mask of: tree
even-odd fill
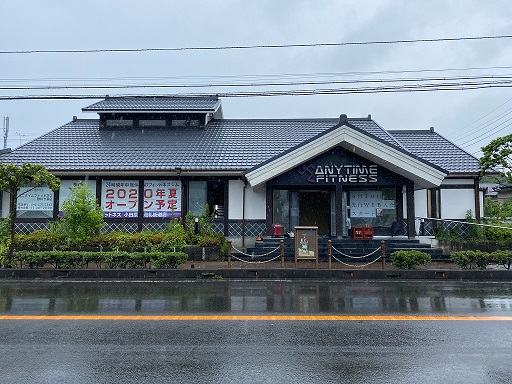
[[[482,148],[483,155],[480,160],[480,164],[482,168],[482,173],[490,169],[495,169],[499,171],[501,175],[506,176],[507,182],[512,183],[512,134],[507,135],[493,140],[487,145]]]
[[[84,244],[91,236],[99,231],[105,224],[103,211],[97,202],[94,192],[85,184],[81,182],[73,187],[69,195],[64,201],[62,205],[62,210],[64,217],[57,224],[67,236],[70,241],[78,245]]]
[[[7,192],[10,196],[9,205],[9,231],[10,245],[14,240],[17,199],[22,195],[18,195],[20,188],[31,186],[35,188],[45,184],[53,191],[59,190],[60,180],[46,169],[43,165],[24,163],[21,167],[11,164],[0,163],[0,190]],[[10,265],[12,258],[12,251],[10,251],[7,260],[7,265]]]
[[[508,217],[512,217],[512,199],[507,199],[501,204],[497,202],[492,201],[490,197],[486,197],[484,204],[484,211],[486,216],[494,220],[505,221]]]

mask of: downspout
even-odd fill
[[[242,199],[243,197],[242,206],[242,248],[246,247],[245,246],[245,214],[246,190],[248,182],[247,181],[246,177],[242,174],[242,179],[244,183],[243,192],[243,194]]]

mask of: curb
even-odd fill
[[[473,281],[512,281],[512,271],[506,270],[383,270],[299,269],[292,268],[280,269],[263,269],[256,268],[252,269],[0,269],[0,279],[145,279],[149,280],[170,279],[200,280],[205,279],[314,279],[339,280],[450,280]]]

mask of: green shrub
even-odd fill
[[[469,256],[466,251],[455,251],[451,253],[450,257],[451,261],[459,266],[464,269],[467,269],[471,268],[471,260]]]
[[[9,250],[8,239],[4,240],[6,241],[0,242],[0,266],[10,267],[13,265],[7,265]],[[15,263],[14,262],[11,258],[11,263]]]
[[[87,268],[90,264],[94,264],[97,268],[101,268],[104,259],[103,254],[105,253],[101,252],[82,252],[83,254],[85,265]]]
[[[189,211],[185,217],[185,228],[187,235],[187,241],[188,245],[198,245],[199,236],[209,234],[213,234],[213,230],[212,226],[214,218],[213,213],[211,215],[209,212],[209,207],[207,204],[201,215],[197,216],[192,214]],[[195,223],[196,217],[198,220],[198,234],[195,233]]]
[[[160,243],[157,249],[164,250],[176,250],[181,251],[187,244],[188,236],[185,229],[178,220],[173,220],[165,230],[165,234]]]
[[[476,242],[483,241],[485,238],[484,229],[480,226],[475,224],[478,224],[477,220],[473,218],[473,214],[471,209],[466,212],[466,222],[468,222],[469,223],[468,232],[466,239]]]
[[[179,265],[187,261],[187,255],[183,252],[155,252],[150,254],[150,260],[151,264],[158,268],[175,268]]]
[[[424,265],[431,262],[431,256],[428,254],[420,251],[414,250],[399,250],[391,253],[391,264],[399,268],[405,268],[410,269],[415,267],[419,265]]]
[[[117,231],[114,231],[109,233],[98,236],[94,236],[89,244],[89,245],[101,247],[105,248],[118,249],[120,248],[125,249],[132,249],[137,243],[137,239],[135,234]]]
[[[0,243],[4,243],[9,237],[9,218],[7,217],[3,219],[0,219]]]
[[[206,234],[198,237],[198,245],[202,247],[219,247],[222,253],[227,253],[228,244],[227,240],[223,234],[219,233],[212,233],[210,234]]]
[[[512,250],[499,250],[491,253],[492,262],[499,265],[503,265],[506,269],[510,269],[512,262]]]
[[[111,269],[119,268],[123,268],[127,265],[128,252],[117,252],[111,251],[113,252],[101,252],[102,254],[102,262],[107,265],[107,267]]]
[[[85,245],[91,236],[99,232],[102,227],[106,225],[104,218],[104,214],[101,208],[97,203],[95,193],[85,184],[80,182],[72,188],[68,197],[63,201],[62,208],[64,215],[55,225],[56,232],[65,234],[71,244],[79,246]]]
[[[143,249],[145,248],[149,250],[154,250],[158,247],[163,240],[166,235],[164,231],[145,231],[135,234],[134,244],[135,248]]]
[[[51,251],[47,253],[50,255],[50,263],[56,268],[84,268],[86,263],[83,252],[75,251]]]
[[[13,246],[15,247],[30,248],[61,248],[67,245],[67,240],[66,235],[52,232],[45,230],[37,230],[27,234],[15,234]]]
[[[130,268],[134,269],[141,268],[146,268],[148,263],[150,262],[150,254],[145,252],[133,252],[129,254],[129,256],[126,261],[125,268]]]
[[[493,262],[492,256],[487,252],[468,250],[466,251],[456,251],[451,253],[451,261],[455,263],[464,269],[469,269],[478,268],[485,269],[489,264]]]
[[[37,268],[44,267],[48,263],[49,257],[45,252],[21,251],[16,251],[13,255],[13,262],[19,264],[20,267],[24,267]]]
[[[18,263],[21,267],[40,268],[46,265],[51,265],[55,268],[84,268],[90,263],[95,263],[98,268],[105,264],[110,269],[119,268],[146,268],[149,262],[158,268],[174,268],[187,261],[187,255],[182,252],[99,252],[65,251],[58,250],[46,251],[35,251],[23,250],[14,252],[13,262]]]
[[[510,229],[502,228],[485,227],[485,236],[487,240],[500,242],[507,241],[512,241],[512,227],[511,225],[498,222],[492,222],[492,226],[493,225],[504,227],[510,227]]]

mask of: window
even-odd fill
[[[139,127],[144,128],[148,127],[161,128],[165,128],[166,126],[166,120],[164,119],[143,119],[139,120]]]
[[[174,119],[176,120],[172,120],[172,127],[185,127],[186,125],[186,120],[178,119]]]
[[[207,181],[190,181],[188,184],[188,210],[191,214],[195,216],[199,216],[203,213],[205,206],[207,203]]]
[[[199,127],[200,125],[199,120],[195,119],[192,119],[187,122],[190,124],[187,124],[191,127]]]
[[[188,119],[173,119],[172,122],[172,127],[193,127],[195,128],[200,127],[200,121],[197,119],[192,119],[186,118]]]
[[[279,190],[275,189],[273,192],[273,223],[283,225],[283,230],[286,232],[290,231],[290,194],[288,190]],[[297,225],[298,223],[298,205],[297,207]]]
[[[225,207],[224,196],[225,182],[222,180],[211,180],[209,181],[190,181],[188,184],[188,212],[195,216],[199,216],[203,214],[206,205],[208,205],[209,210],[208,214],[214,214],[216,219],[224,217],[224,205]]]
[[[369,189],[354,189],[349,192],[350,214],[351,226],[363,226],[367,224],[376,227],[390,227],[397,217],[396,202],[396,188],[382,188],[377,190]]]
[[[133,120],[131,119],[123,120],[111,119],[107,119],[106,122],[106,126],[109,127],[133,127]]]

